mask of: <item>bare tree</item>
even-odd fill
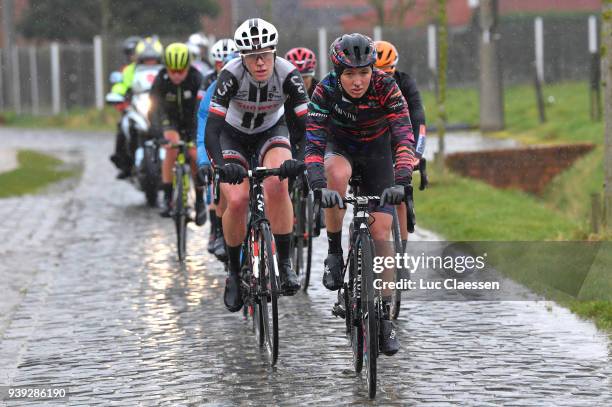
[[[405,15],[415,4],[415,0],[369,0],[369,4],[373,7],[377,15],[377,25],[382,27],[388,24],[400,26],[402,25]],[[387,17],[385,4],[392,4],[391,9],[392,11],[391,16]]]

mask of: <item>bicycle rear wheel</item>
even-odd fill
[[[178,165],[175,167],[174,188],[174,217],[177,236],[177,250],[179,261],[184,261],[186,253],[186,229],[187,217],[186,210],[187,192],[185,189],[185,175],[183,165]]]
[[[361,253],[361,268],[362,272],[361,287],[361,298],[362,314],[361,318],[363,334],[363,362],[365,368],[369,399],[374,399],[376,394],[377,374],[378,338],[378,320],[379,316],[376,307],[377,303],[375,297],[373,283],[373,255],[374,257],[373,243],[366,232],[360,233]]]
[[[279,290],[275,258],[272,242],[272,235],[268,224],[262,223],[259,230],[257,241],[259,245],[259,278],[260,286],[259,307],[263,329],[264,341],[270,366],[274,366],[277,362],[279,350],[278,313],[278,306],[277,301]]]

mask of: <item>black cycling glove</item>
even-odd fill
[[[392,205],[398,205],[402,203],[404,199],[405,194],[404,189],[405,187],[401,185],[394,185],[383,190],[380,201],[380,206],[383,206],[387,204]]]
[[[337,206],[342,209],[345,207],[342,197],[337,191],[325,188],[321,188],[321,206],[324,208],[331,208]]]
[[[281,180],[285,178],[294,177],[298,176],[303,172],[305,168],[305,164],[301,161],[293,159],[290,159],[283,162],[279,168],[279,176]]]
[[[242,165],[235,163],[226,163],[221,169],[221,180],[228,183],[233,184],[239,184],[243,182],[243,180],[247,175],[247,171]]]

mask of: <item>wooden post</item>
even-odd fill
[[[600,232],[600,225],[602,217],[601,204],[601,193],[591,193],[591,229],[592,233],[597,234]]]

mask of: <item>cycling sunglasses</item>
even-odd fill
[[[267,50],[265,51],[256,52],[245,54],[241,54],[244,59],[250,62],[255,62],[260,58],[265,61],[267,60],[271,60],[276,52],[276,50]]]
[[[188,68],[180,69],[173,69],[167,68],[167,71],[171,74],[181,74],[187,71]]]

